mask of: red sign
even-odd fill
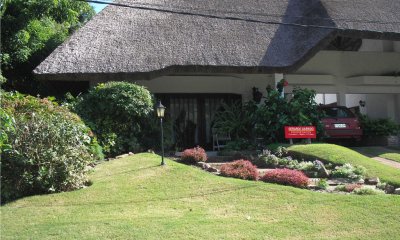
[[[285,138],[289,138],[287,139],[294,138],[316,138],[316,130],[315,126],[285,126]]]

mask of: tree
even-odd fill
[[[88,3],[80,1],[72,0],[3,0],[0,6],[1,10],[0,12],[2,20],[1,57],[1,68],[0,83],[4,76],[7,80],[7,87],[24,92],[36,93],[37,85],[33,79],[32,70],[72,33],[90,19],[95,13],[93,9]]]

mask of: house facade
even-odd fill
[[[204,145],[210,144],[213,118],[222,101],[246,101],[252,99],[254,87],[264,94],[267,86],[274,86],[284,77],[289,83],[284,92],[290,94],[295,87],[315,89],[317,93],[317,102],[324,104],[336,103],[348,107],[358,107],[361,112],[373,118],[391,118],[400,123],[400,14],[400,2],[395,0],[351,0],[345,1],[311,0],[270,0],[243,2],[238,0],[201,2],[192,0],[167,3],[155,0],[138,3],[134,1],[118,0],[115,5],[108,6],[58,48],[34,70],[38,78],[45,81],[89,82],[92,86],[105,81],[130,81],[146,87],[167,106],[172,121],[182,121],[190,135],[187,141]]]

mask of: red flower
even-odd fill
[[[289,85],[287,81],[283,79],[283,86],[285,87]]]

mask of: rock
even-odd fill
[[[387,184],[386,183],[385,192],[388,194],[393,194],[395,191],[395,187],[391,185]]]
[[[400,195],[400,188],[396,188],[394,191],[394,194]]]
[[[130,152],[127,154],[130,156],[135,154],[131,152]]]
[[[365,183],[364,179],[361,179],[357,181],[357,184],[364,184]]]
[[[329,177],[329,173],[322,162],[318,160],[316,160],[315,163],[318,167],[318,173],[319,177],[323,178],[327,178]]]
[[[197,162],[196,165],[197,166],[203,169],[206,169],[206,163],[204,162]]]
[[[211,167],[209,167],[205,170],[209,172],[214,172],[214,173],[219,171],[217,170],[219,169],[209,166]]]
[[[344,178],[333,178],[335,179],[330,179],[327,181],[329,185],[335,186],[338,185],[345,184],[343,185],[348,184],[363,184],[364,182],[364,180],[363,179],[359,180]]]
[[[366,184],[371,185],[378,185],[376,184],[380,183],[380,179],[377,177],[370,177],[372,178],[367,178],[365,181]]]
[[[115,157],[117,158],[117,159],[126,157],[129,155],[127,154],[123,154]]]

